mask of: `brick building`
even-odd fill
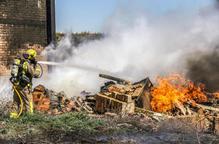
[[[23,50],[31,47],[36,49],[40,51],[48,44],[55,39],[55,0],[0,0],[0,75],[5,75],[13,58],[17,55],[17,53]]]

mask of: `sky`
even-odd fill
[[[155,16],[163,15],[169,12],[173,12],[181,9],[188,12],[188,11],[197,10],[202,7],[210,5],[214,0],[56,0],[56,26],[57,32],[81,32],[85,31],[96,32],[102,32],[102,27],[105,21],[115,13],[119,9],[131,9],[130,13],[131,12],[137,11],[141,10],[142,12],[149,13]]]

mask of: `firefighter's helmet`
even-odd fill
[[[24,52],[23,56],[25,59],[29,59],[30,60],[35,59],[35,58],[37,54],[37,52],[33,49],[29,49],[25,52]]]

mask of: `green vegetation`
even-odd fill
[[[116,116],[110,116],[104,115],[104,117],[99,115],[88,115],[84,113],[73,112],[71,113],[66,113],[61,115],[53,116],[37,113],[30,115],[25,115],[17,119],[11,119],[6,117],[0,116],[0,143],[31,143],[35,144],[42,143],[106,143],[130,143],[130,141],[134,143],[144,143],[151,139],[156,143],[185,143],[189,141],[192,143],[197,143],[197,138],[204,143],[218,143],[218,139],[216,135],[212,135],[201,133],[199,133],[200,137],[197,137],[197,132],[193,133],[189,132],[188,133],[180,132],[178,125],[176,126],[172,125],[172,130],[160,127],[161,125],[165,125],[165,123],[154,122],[150,118],[139,115],[125,115],[122,117],[118,115]]]
[[[19,137],[25,137],[29,135],[33,136],[36,135],[46,135],[54,133],[52,132],[60,133],[63,135],[67,134],[90,135],[97,133],[98,131],[97,132],[98,127],[100,127],[104,125],[103,121],[92,118],[83,113],[67,113],[62,115],[52,116],[45,115],[43,114],[36,113],[32,115],[25,115],[17,119],[4,118],[0,118],[0,139],[15,139]]]

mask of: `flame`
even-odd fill
[[[159,112],[168,112],[174,110],[175,107],[179,102],[183,104],[187,102],[192,102],[192,104],[196,104],[196,102],[200,103],[201,102],[205,102],[207,101],[207,97],[203,92],[204,86],[202,85],[197,86],[192,82],[186,79],[178,74],[174,74],[166,77],[158,77],[157,80],[157,86],[154,87],[151,92],[152,96],[151,104],[152,110]]]

